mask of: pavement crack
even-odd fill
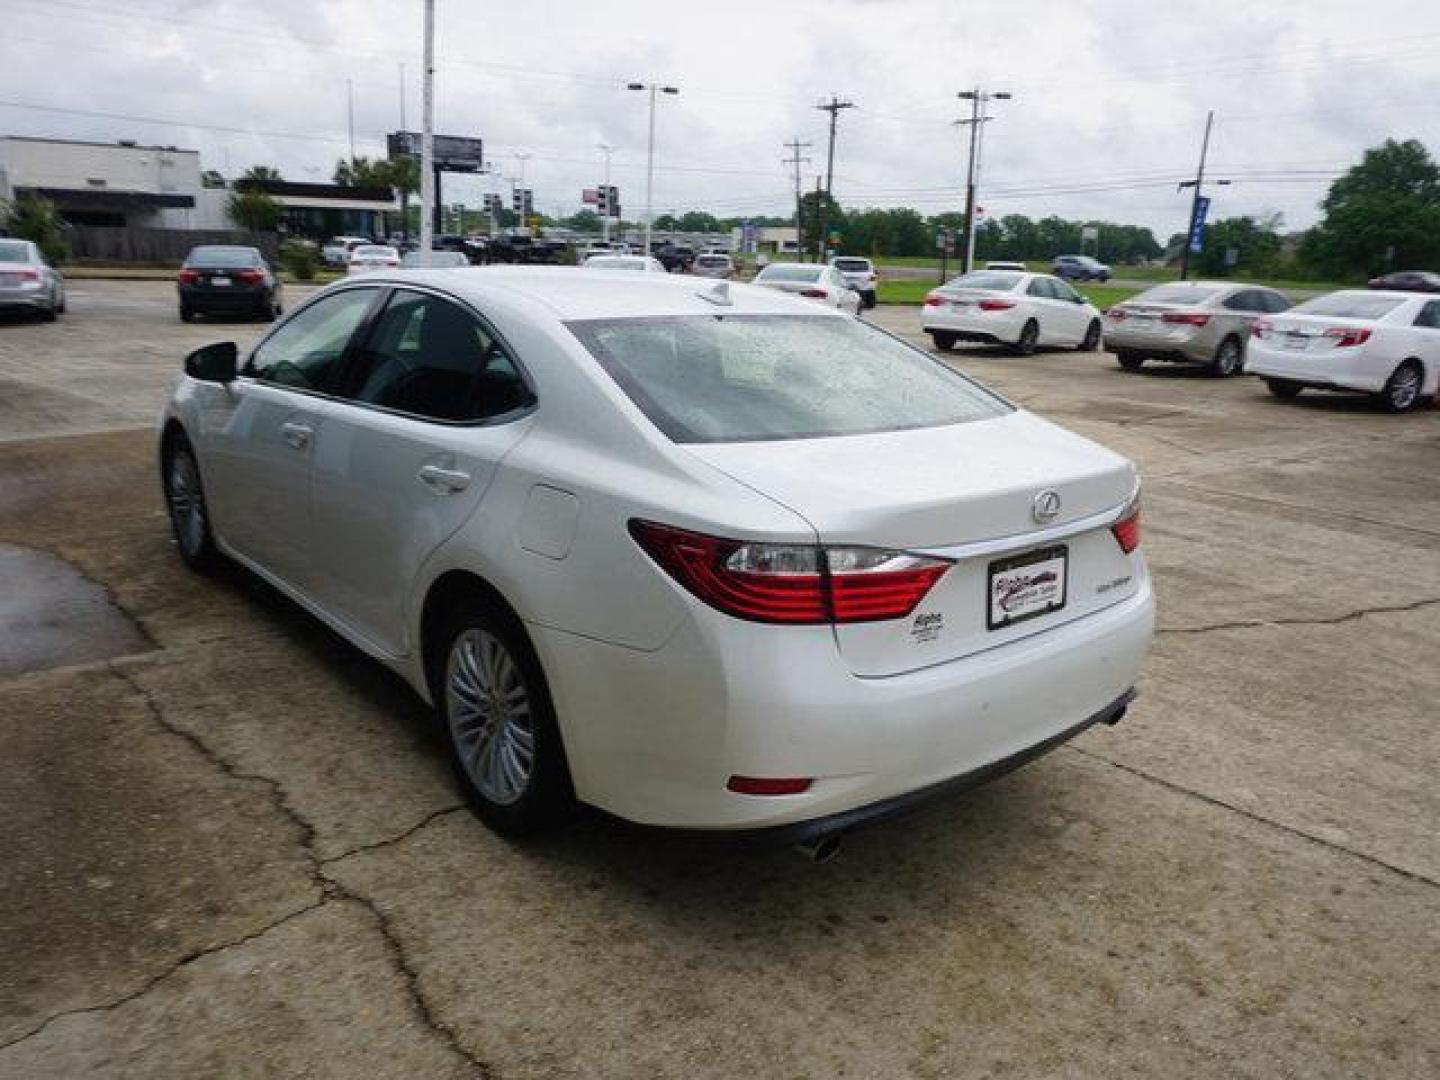
[[[321,860],[320,865],[326,867],[355,855],[383,849],[400,843],[431,825],[436,821],[467,808],[465,803],[457,803],[432,811],[412,825],[397,833],[379,840],[362,844]]]
[[[1290,835],[1331,851],[1348,856],[1408,880],[1440,889],[1440,881],[1425,874],[1403,867],[1357,849],[1340,844],[1214,796],[1127,764],[1119,762],[1071,743],[1067,748],[1075,753],[1171,791],[1203,802],[1213,807],[1233,813],[1253,822]]]
[[[1326,617],[1241,620],[1195,626],[1163,627],[1156,631],[1157,635],[1193,635],[1228,630],[1288,626],[1313,626],[1336,625],[1359,620],[1372,615],[1409,612],[1440,604],[1440,598],[1429,598],[1401,605],[1379,606],[1358,609],[1335,616]]]
[[[341,896],[362,908],[373,918],[379,935],[384,943],[393,966],[405,981],[409,999],[418,1020],[446,1044],[449,1049],[467,1063],[474,1075],[482,1080],[492,1080],[498,1075],[491,1066],[478,1058],[467,1049],[453,1026],[445,1021],[435,1012],[420,985],[420,973],[411,961],[388,916],[379,904],[359,892],[337,882],[333,882],[334,890]]]
[[[100,1004],[66,1009],[51,1015],[28,1031],[0,1044],[0,1053],[41,1034],[52,1025],[68,1017],[109,1012],[142,997],[186,967],[202,959],[251,942],[286,924],[331,902],[330,895],[323,895],[255,929],[239,936],[205,948],[192,951],[180,957],[163,971],[146,980],[136,988],[108,1002]]]

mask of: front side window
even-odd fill
[[[1078,302],[1083,299],[1079,293],[1067,283],[1059,279],[1049,278],[1047,280],[1050,286],[1052,294],[1055,299],[1071,302]]]
[[[357,372],[349,381],[346,396],[358,402],[431,420],[451,422],[480,422],[529,405],[532,397],[511,356],[480,321],[452,301],[424,293],[396,290],[362,346]]]
[[[702,316],[575,321],[567,325],[641,411],[671,439],[682,444],[827,437],[940,426],[994,417],[1010,411],[1004,402],[940,362],[865,323],[821,315],[710,315]]]
[[[337,389],[343,357],[350,340],[361,323],[376,294],[375,288],[344,290],[311,303],[282,325],[252,352],[241,373],[261,381],[304,390],[328,393]]]

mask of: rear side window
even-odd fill
[[[372,287],[344,290],[318,300],[307,306],[282,325],[256,348],[249,358],[242,373],[262,381],[298,389],[329,393],[337,390],[342,362],[350,340],[362,322],[377,293]]]
[[[1424,305],[1417,316],[1414,325],[1418,327],[1435,328],[1440,328],[1440,301],[1431,301]]]
[[[462,423],[487,420],[529,405],[532,397],[512,358],[489,330],[469,312],[449,300],[419,292],[397,289],[376,321],[361,350],[356,372],[349,378],[346,396],[362,403],[431,420]]]
[[[1343,292],[1320,297],[1301,304],[1292,309],[1293,313],[1314,316],[1378,320],[1383,318],[1405,301],[1398,298],[1385,297],[1359,292]]]
[[[1010,410],[1004,402],[933,358],[860,321],[821,315],[740,315],[576,321],[567,325],[641,411],[672,440],[681,443],[730,442],[824,437],[940,426],[994,417]]]

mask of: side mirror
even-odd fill
[[[222,342],[205,346],[189,354],[184,361],[184,372],[190,377],[198,380],[222,383],[230,383],[237,377],[238,349],[234,342]]]

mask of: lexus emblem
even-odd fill
[[[1061,508],[1061,499],[1058,492],[1052,489],[1048,489],[1037,494],[1034,498],[1032,504],[1032,515],[1037,523],[1044,524],[1051,522],[1059,515]]]

